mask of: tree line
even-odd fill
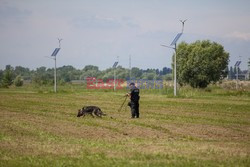
[[[225,51],[223,46],[217,43],[206,40],[201,41],[197,41],[189,44],[184,42],[180,43],[176,49],[177,57],[177,81],[180,86],[189,85],[195,88],[206,88],[210,83],[214,83],[225,78],[229,75],[229,79],[234,79],[236,74],[236,70],[232,68],[228,69],[229,55],[230,54]],[[12,84],[21,85],[23,80],[30,80],[32,83],[42,85],[53,84],[54,76],[54,69],[52,68],[41,67],[33,70],[19,66],[14,68],[7,64],[5,70],[0,70],[0,82],[2,87],[7,87]],[[114,70],[112,67],[105,70],[99,70],[98,66],[88,65],[81,69],[77,69],[70,65],[57,68],[57,79],[60,85],[75,80],[84,80],[88,77],[94,77],[105,81],[114,77]],[[162,69],[147,69],[145,70],[134,67],[130,70],[119,65],[115,70],[117,79],[123,79],[125,80],[129,78],[136,79],[158,80],[160,79],[167,80],[171,80],[173,71],[169,68],[165,67]],[[248,63],[250,69],[250,59]],[[172,57],[174,63],[174,54]],[[237,69],[240,73],[240,69]]]
[[[54,68],[47,68],[43,66],[38,68],[34,70],[31,70],[28,68],[20,66],[13,67],[10,65],[6,65],[5,69],[0,71],[0,87],[8,87],[13,84],[16,86],[22,86],[24,81],[28,81],[33,84],[42,85],[52,85],[54,81]],[[100,70],[99,67],[92,65],[87,65],[82,69],[77,69],[70,65],[57,68],[57,80],[59,84],[69,83],[75,80],[84,80],[88,77],[94,77],[98,79],[102,79],[105,81],[114,77],[114,68],[109,68],[105,70]],[[119,67],[115,68],[116,78],[125,80],[129,78],[138,79],[146,79],[151,80],[155,79],[160,80],[158,79],[171,80],[172,78],[172,69],[165,67],[162,69],[148,69],[144,70],[136,67],[133,67],[130,72],[130,69],[124,68],[121,66],[117,66]]]

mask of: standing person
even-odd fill
[[[129,84],[130,90],[129,94],[128,92],[127,95],[128,96],[130,97],[130,102],[127,104],[130,106],[131,110],[131,118],[139,118],[139,101],[140,97],[139,94],[139,90],[135,85],[134,83],[131,83]]]

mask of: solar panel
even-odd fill
[[[180,37],[181,37],[182,33],[178,33],[170,45],[171,47],[171,45],[175,45]]]
[[[236,67],[238,63],[238,60],[235,64]]]
[[[57,48],[57,50],[55,54],[55,56],[56,56],[60,49],[61,48]]]
[[[235,64],[235,66],[239,67],[239,66],[241,63],[241,61],[237,61]]]
[[[55,53],[57,49],[57,47],[53,52],[51,56],[54,56]]]
[[[241,64],[241,61],[239,61],[238,66]]]
[[[51,56],[56,56],[60,49],[61,48],[55,48],[55,49]]]
[[[117,68],[116,67],[118,63],[119,62],[115,62],[113,65],[113,68]]]

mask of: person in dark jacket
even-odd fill
[[[130,103],[129,101],[128,106],[130,106],[131,110],[131,118],[139,118],[140,115],[139,110],[139,102],[140,98],[139,94],[139,90],[135,85],[134,83],[130,83],[129,88],[130,86],[130,92],[126,95],[130,97]]]

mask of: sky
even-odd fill
[[[129,58],[131,55],[131,66],[144,69],[151,68],[156,68],[171,67],[171,58],[174,50],[161,46],[161,44],[169,45],[182,28],[181,20],[187,19],[184,29],[184,33],[177,43],[184,41],[190,43],[200,40],[208,40],[216,42],[224,46],[225,51],[230,54],[230,59],[229,66],[234,66],[236,61],[241,60],[241,69],[247,69],[247,63],[250,57],[250,0],[0,0],[0,69],[5,69],[5,65],[20,66],[27,67],[33,69],[43,66],[50,68],[54,68],[54,62],[50,57],[54,49],[58,47],[58,38],[63,39],[61,42],[61,49],[57,56],[57,66],[71,65],[78,69],[82,69],[87,65],[95,65],[102,69],[111,68],[115,61],[119,61],[119,65],[129,68]]]

